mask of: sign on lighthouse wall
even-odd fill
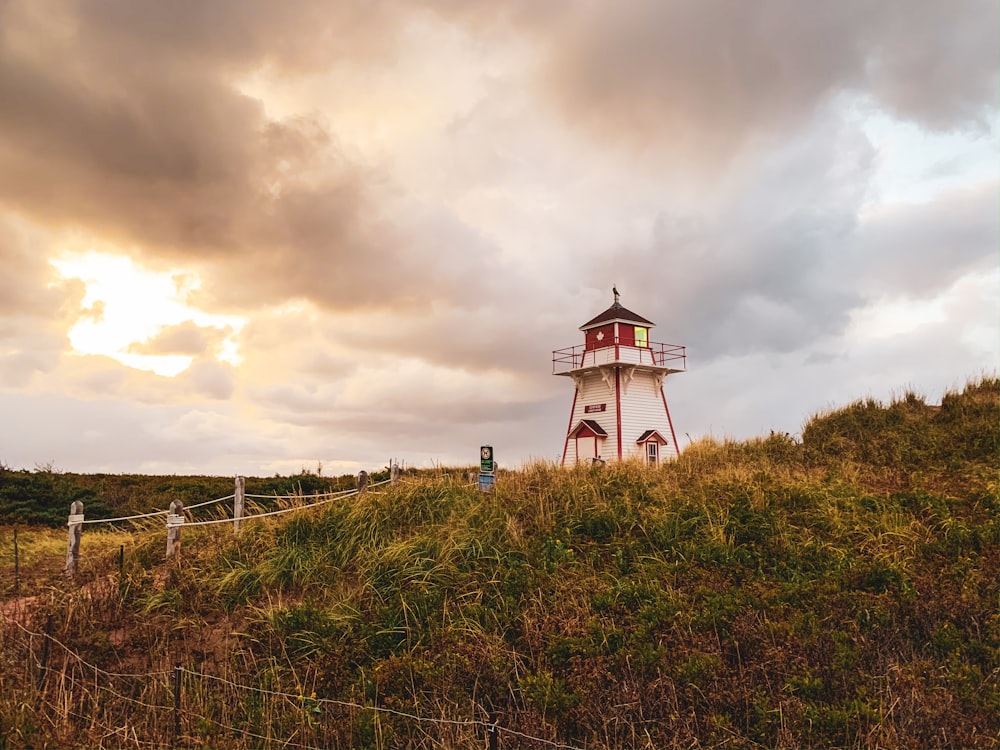
[[[553,374],[569,376],[575,387],[563,452],[562,465],[609,460],[639,459],[654,464],[664,459],[676,457],[679,451],[663,388],[667,375],[685,371],[686,352],[683,346],[650,342],[649,331],[656,324],[622,306],[615,289],[613,305],[580,327],[584,334],[584,344],[553,351]]]

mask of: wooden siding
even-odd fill
[[[608,434],[608,438],[597,440],[597,450],[600,457],[606,460],[616,459],[617,432],[613,389],[609,389],[598,371],[583,373],[581,386],[576,396],[570,423],[570,430],[584,419],[595,420]],[[577,460],[575,439],[567,437],[567,443],[565,447],[565,465],[573,465]],[[589,405],[602,404],[606,404],[606,411],[586,413],[585,408]]]
[[[589,330],[585,332],[585,348],[588,350],[602,348],[614,343],[614,323],[609,324]],[[603,335],[599,340],[598,337],[600,331]]]
[[[660,449],[660,460],[676,457],[678,453],[677,446],[673,444],[672,434],[663,399],[652,373],[637,371],[627,387],[623,387],[622,400],[622,440],[623,458],[636,457],[644,458],[644,446],[635,443],[646,430],[655,430],[671,442]]]
[[[645,460],[644,447],[636,442],[646,430],[655,430],[667,440],[668,444],[660,447],[659,456],[660,461],[676,457],[678,450],[665,406],[665,401],[653,373],[635,370],[631,381],[626,384],[627,377],[624,372],[620,372],[621,392],[621,442],[623,458],[638,457]],[[614,370],[610,368],[612,388],[603,379],[599,370],[581,373],[581,387],[575,396],[564,446],[564,465],[572,465],[577,462],[577,439],[568,437],[568,432],[586,418],[597,422],[608,434],[607,438],[597,440],[597,454],[605,460],[615,460],[617,456],[619,416],[615,405]],[[606,403],[605,411],[586,412],[587,406],[594,406]],[[581,456],[588,460],[592,455]],[[630,351],[640,351],[632,347]]]

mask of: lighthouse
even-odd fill
[[[579,328],[584,334],[584,344],[552,351],[553,374],[571,378],[575,387],[562,458],[563,465],[602,460],[619,460],[638,458],[653,464],[678,455],[678,447],[663,388],[663,382],[667,375],[684,371],[686,362],[685,346],[650,342],[649,333],[654,323],[622,306],[614,288],[614,304]]]

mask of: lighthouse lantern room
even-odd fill
[[[584,344],[553,351],[553,374],[570,377],[576,387],[563,451],[562,464],[638,458],[653,464],[678,455],[678,447],[663,388],[663,382],[667,375],[684,371],[686,362],[685,347],[649,341],[649,330],[655,324],[620,305],[618,291],[614,289],[614,304],[581,327],[585,338]]]

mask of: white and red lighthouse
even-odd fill
[[[649,330],[655,324],[620,305],[618,292],[614,289],[614,304],[581,327],[585,337],[585,344],[553,351],[553,374],[568,376],[574,381],[575,391],[562,459],[562,465],[601,460],[622,460],[636,457],[652,463],[677,456],[679,451],[663,388],[663,382],[667,375],[684,371],[686,356],[684,346],[656,343],[649,341]]]

